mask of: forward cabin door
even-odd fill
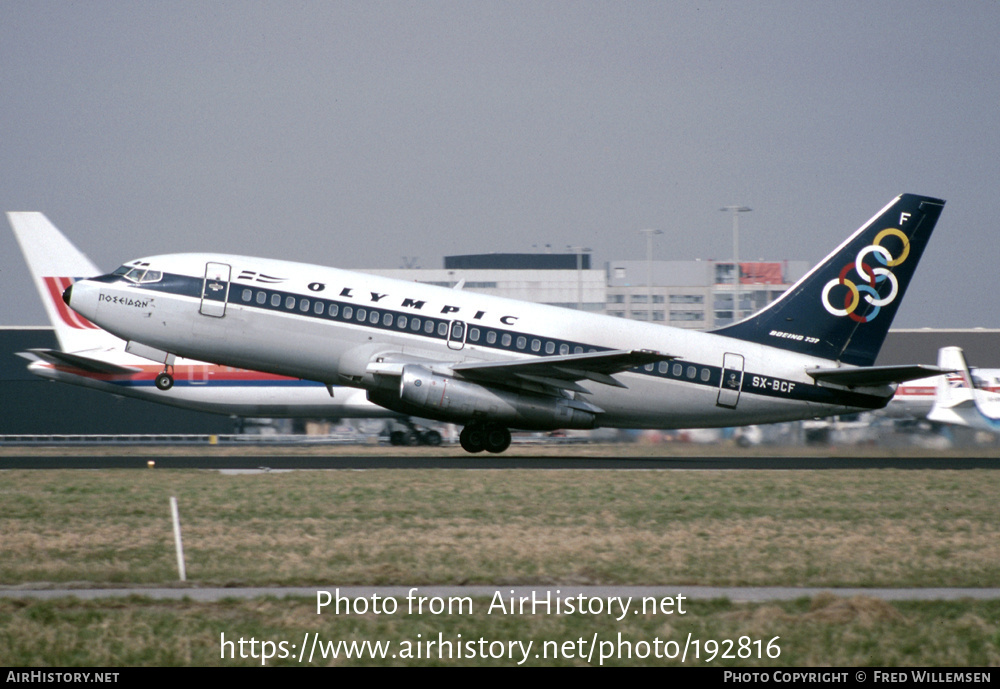
[[[201,299],[200,313],[204,315],[218,318],[225,317],[226,307],[230,286],[231,266],[223,263],[207,262],[206,266]]]
[[[721,382],[717,402],[718,407],[736,408],[738,403],[742,386],[744,371],[744,356],[733,353],[725,353],[724,357]]]

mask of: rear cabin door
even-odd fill
[[[718,407],[736,408],[738,403],[742,386],[744,371],[744,356],[733,353],[724,353],[722,376],[717,402]]]

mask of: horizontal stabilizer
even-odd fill
[[[899,365],[895,366],[878,366],[851,368],[825,368],[807,369],[806,373],[819,382],[826,382],[849,387],[875,387],[890,384],[897,384],[928,377],[950,373],[954,369],[944,369],[938,366],[922,365]]]
[[[80,355],[49,349],[29,349],[29,353],[44,361],[57,365],[68,365],[86,372],[102,374],[129,374],[139,372],[140,368],[124,366]]]

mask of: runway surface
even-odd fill
[[[443,452],[439,455],[378,454],[321,456],[288,454],[225,456],[206,454],[121,456],[121,449],[115,448],[102,455],[76,455],[69,453],[47,456],[28,454],[0,457],[0,469],[146,469],[152,461],[156,468],[172,469],[243,470],[339,469],[344,470],[380,469],[530,469],[705,470],[797,470],[866,469],[945,470],[1000,469],[1000,458],[984,457],[822,457],[811,456],[791,457],[778,456],[728,457],[721,456],[663,457],[572,456],[572,450],[564,456],[515,456]]]

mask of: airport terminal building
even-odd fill
[[[589,254],[561,254],[504,253],[445,257],[442,269],[364,270],[391,278],[465,289],[503,297],[537,302],[636,320],[646,320],[682,328],[705,329],[724,325],[758,310],[775,299],[806,273],[811,266],[804,261],[739,262],[739,284],[734,281],[734,261],[699,260],[681,261],[653,261],[615,260],[598,269],[592,268]],[[734,305],[738,299],[740,309],[734,314]]]

